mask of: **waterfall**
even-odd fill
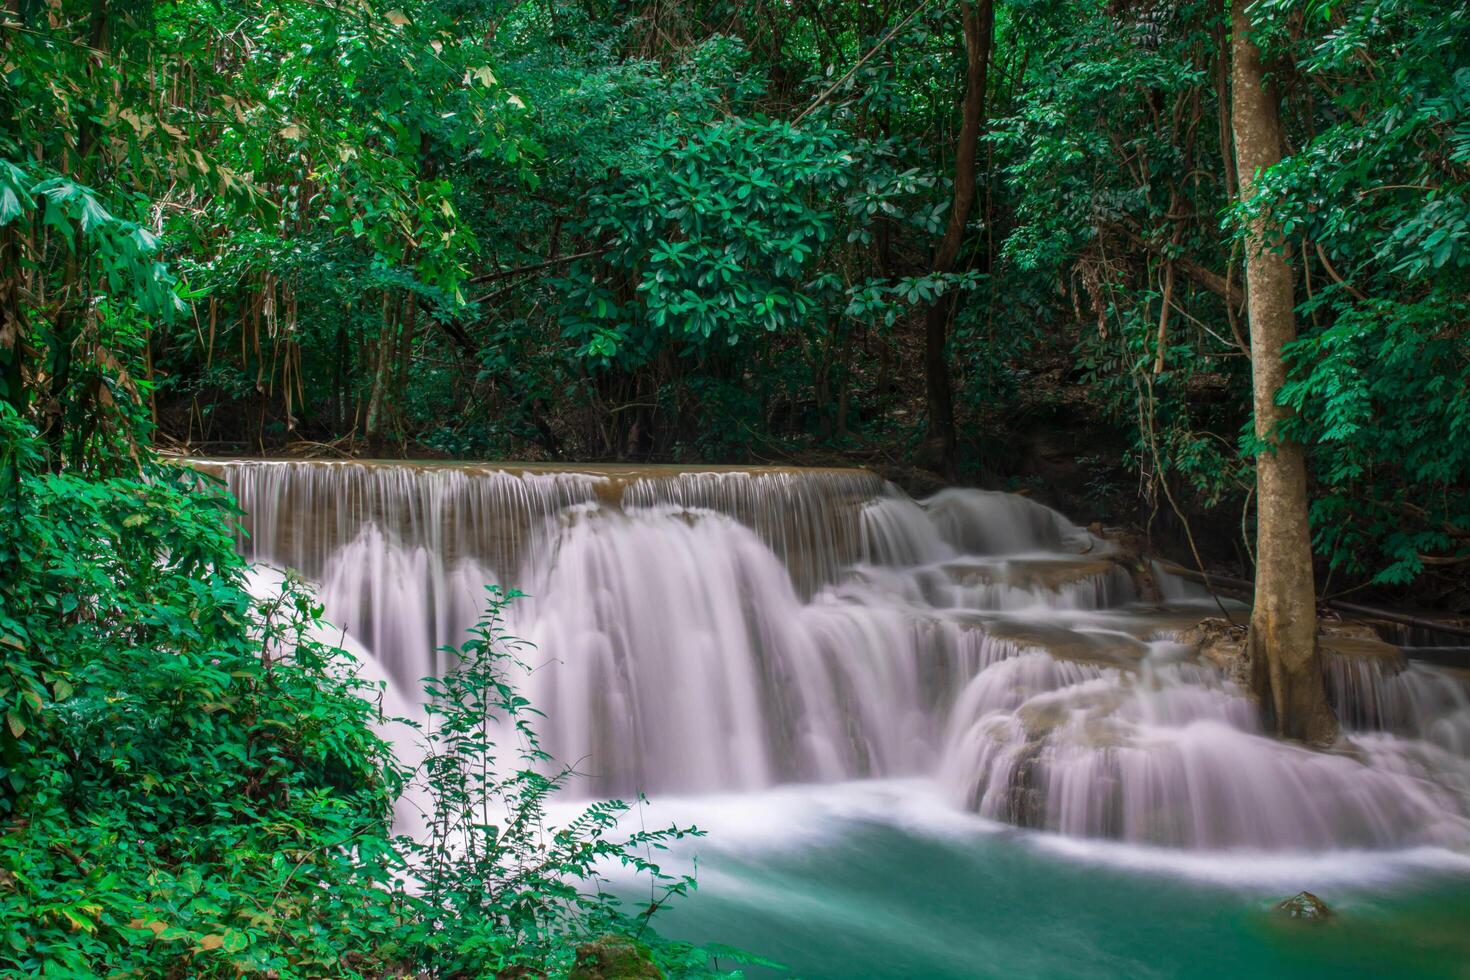
[[[1202,849],[1312,850],[1470,844],[1470,680],[1455,671],[1406,663],[1383,644],[1339,645],[1327,659],[1328,686],[1346,730],[1338,745],[1322,752],[1265,735],[1255,703],[1214,665],[1171,638],[1216,610],[1199,592],[1155,569],[1163,602],[1141,599],[1129,569],[1108,543],[1024,496],[953,488],[918,502],[864,470],[831,470],[232,461],[198,464],[228,483],[244,509],[241,549],[254,562],[296,568],[317,582],[328,619],[364,649],[402,698],[445,665],[440,648],[458,643],[493,581],[528,593],[509,610],[509,630],[534,644],[523,689],[545,716],[545,748],[579,768],[577,789],[588,794],[741,792],[781,784],[899,777],[933,779],[955,805],[1019,826],[1069,835]]]

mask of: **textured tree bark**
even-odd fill
[[[413,352],[419,307],[417,297],[411,295],[405,301],[401,311],[402,322],[396,357],[393,403],[397,410],[393,414],[396,442],[402,447],[406,442],[404,407],[407,402],[409,387],[409,376],[412,370]]]
[[[1280,436],[1280,425],[1291,413],[1276,402],[1286,374],[1282,348],[1296,337],[1292,272],[1276,227],[1260,218],[1249,227],[1245,261],[1256,436],[1272,447],[1257,457],[1257,553],[1255,599],[1248,639],[1255,688],[1278,734],[1323,744],[1335,738],[1336,723],[1327,699],[1317,639],[1316,608],[1308,518],[1304,451],[1300,444]],[[1255,193],[1259,171],[1281,160],[1282,135],[1276,94],[1268,87],[1246,9],[1249,0],[1231,0],[1232,119],[1241,201],[1249,201]]]
[[[21,250],[18,234],[13,224],[0,229],[0,383],[5,387],[0,397],[11,404],[18,415],[24,417],[27,409],[27,393],[25,389],[24,364],[27,331],[21,294],[22,285],[20,256]]]
[[[384,444],[385,421],[392,410],[392,381],[398,329],[397,321],[403,304],[402,298],[394,302],[389,291],[384,290],[381,328],[376,348],[372,383],[364,430],[365,437],[370,451],[379,452]]]
[[[962,246],[965,228],[975,199],[978,140],[984,122],[987,73],[994,32],[994,14],[992,0],[962,3],[961,14],[966,53],[966,89],[962,110],[962,124],[957,143],[953,200],[945,232],[936,249],[932,267],[935,273],[951,273]],[[945,293],[926,310],[925,359],[927,427],[918,462],[949,474],[953,469],[956,438],[952,395],[946,353],[949,320],[955,297]]]

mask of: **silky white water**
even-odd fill
[[[1217,608],[1176,581],[1157,582],[1168,601],[1146,599],[1108,544],[1026,497],[953,489],[918,503],[864,471],[756,469],[700,472],[626,467],[567,469],[243,461],[202,465],[226,479],[246,512],[243,550],[253,561],[297,568],[318,584],[328,619],[364,650],[406,705],[476,617],[491,581],[529,593],[509,610],[510,631],[536,644],[523,690],[542,712],[546,748],[582,771],[579,794],[693,798],[868,779],[921,781],[942,807],[1062,836],[1204,852],[1322,852],[1346,849],[1470,848],[1470,685],[1462,674],[1374,654],[1329,656],[1329,685],[1346,732],[1331,752],[1307,749],[1263,735],[1256,706],[1213,665],[1172,637]]]

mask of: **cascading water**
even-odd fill
[[[1141,601],[1131,574],[1107,544],[1026,497],[953,489],[918,503],[862,470],[690,470],[620,467],[572,469],[254,461],[199,464],[226,479],[247,514],[242,549],[255,561],[298,568],[317,582],[330,620],[367,649],[401,696],[444,667],[437,649],[457,642],[480,610],[486,582],[515,586],[530,594],[510,609],[510,630],[536,644],[525,692],[545,714],[545,745],[557,758],[578,761],[587,794],[747,792],[777,785],[882,777],[931,779],[953,804],[997,820],[1061,834],[1194,849],[1319,850],[1347,847],[1470,846],[1470,680],[1452,670],[1407,664],[1378,644],[1329,656],[1329,686],[1348,731],[1332,752],[1307,749],[1263,735],[1254,704],[1216,667],[1174,637],[1216,609],[1175,579],[1161,582],[1165,604]]]

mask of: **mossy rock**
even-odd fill
[[[1291,918],[1306,921],[1324,921],[1332,917],[1334,913],[1319,897],[1310,892],[1304,891],[1276,905],[1277,911]]]
[[[567,980],[663,980],[664,974],[654,963],[648,947],[628,937],[609,936],[578,946],[575,963]]]

